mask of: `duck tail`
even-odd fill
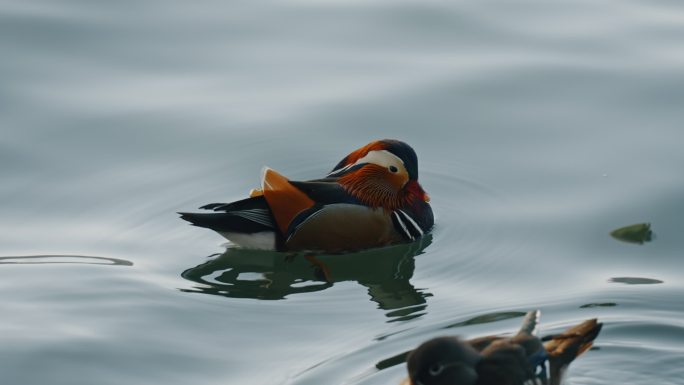
[[[521,326],[519,330],[518,334],[534,335],[536,332],[540,317],[540,310],[535,310],[527,313],[524,318]]]
[[[560,334],[543,337],[544,347],[549,357],[550,367],[550,380],[549,385],[560,385],[564,373],[570,363],[577,357],[589,349],[592,345],[594,340],[598,335],[602,327],[602,323],[600,323],[595,319],[590,319],[572,327]]]

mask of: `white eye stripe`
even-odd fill
[[[336,176],[344,172],[357,165],[366,163],[375,164],[389,169],[393,166],[398,171],[390,171],[395,173],[400,171],[405,174],[409,174],[402,159],[387,150],[374,150],[369,152],[363,157],[358,159],[355,163],[347,165],[338,169],[331,171],[327,176]]]
[[[363,163],[371,163],[386,167],[394,166],[405,171],[404,162],[398,157],[390,152],[386,150],[373,150],[375,151],[370,151],[363,157],[357,160],[354,164],[355,165]]]

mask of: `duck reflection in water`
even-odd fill
[[[415,243],[397,245],[349,254],[307,254],[303,253],[286,255],[280,253],[230,248],[217,257],[183,272],[182,277],[199,285],[181,291],[218,295],[234,298],[250,298],[266,300],[274,300],[283,299],[290,295],[325,290],[338,282],[355,281],[367,288],[370,299],[378,304],[378,308],[388,311],[387,316],[395,320],[413,318],[421,315],[426,306],[426,299],[430,294],[414,287],[410,282],[415,266],[415,256],[422,254],[424,249],[431,243],[431,236],[427,235]]]

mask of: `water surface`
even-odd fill
[[[595,348],[572,365],[568,384],[684,383],[684,321],[682,243],[683,194],[684,6],[674,1],[496,1],[490,2],[384,1],[199,2],[38,0],[0,4],[0,201],[0,287],[3,315],[0,325],[0,379],[3,384],[394,384],[406,374],[400,355],[430,337],[451,333],[470,337],[516,330],[524,311],[542,309],[542,332],[555,333],[580,320],[598,316],[605,324]],[[399,138],[413,145],[420,159],[420,181],[431,196],[437,224],[431,236],[419,243],[341,256],[319,256],[317,261],[227,248],[224,239],[209,231],[188,226],[175,215],[209,202],[241,199],[257,184],[261,166],[268,165],[294,179],[319,178],[350,151],[376,138]],[[650,223],[655,237],[643,245],[620,242],[610,236],[612,230],[636,223]]]

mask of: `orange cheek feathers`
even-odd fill
[[[386,177],[397,191],[401,190],[408,182],[408,175],[402,172],[394,173],[389,172],[391,173],[387,173],[387,177]]]

